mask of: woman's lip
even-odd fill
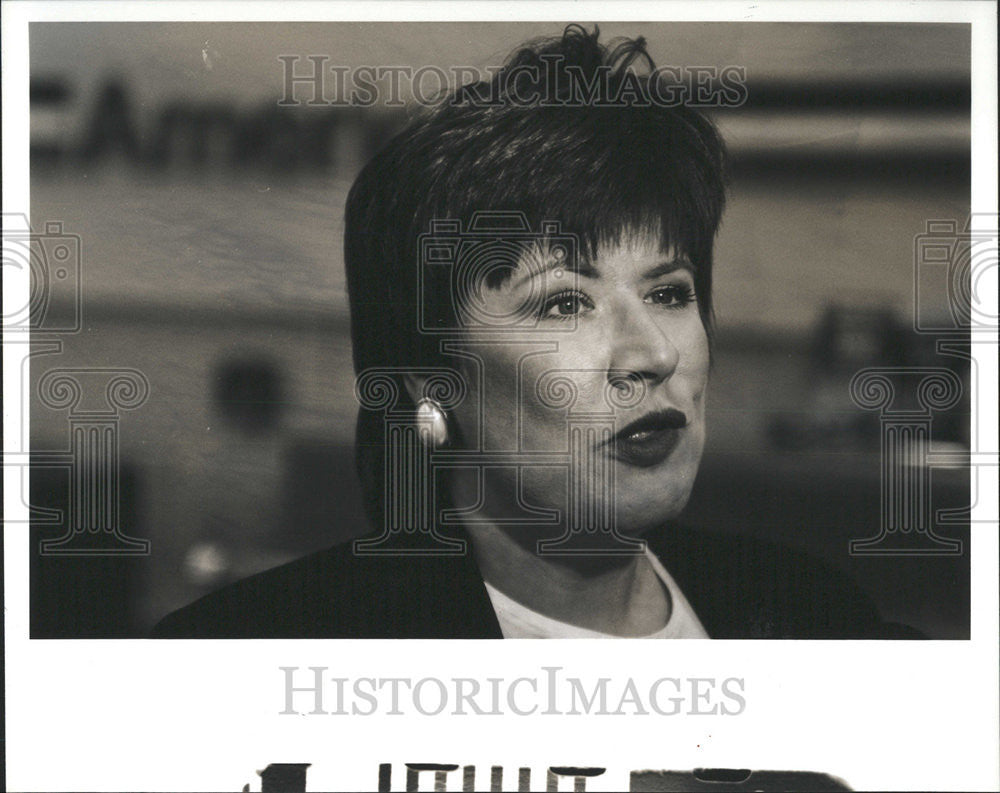
[[[659,464],[667,458],[679,442],[681,435],[681,429],[663,428],[616,435],[611,442],[612,455],[617,459],[628,464],[643,467],[649,467]]]
[[[612,438],[609,445],[615,458],[630,465],[645,467],[657,465],[667,458],[679,442],[683,430],[687,425],[687,415],[673,407],[654,411],[628,424]]]
[[[639,436],[664,430],[676,430],[683,429],[687,424],[687,417],[681,410],[671,407],[652,411],[623,427],[614,438],[631,440]]]

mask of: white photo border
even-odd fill
[[[666,653],[634,643],[571,641],[554,643],[449,641],[29,641],[28,532],[4,532],[7,787],[18,790],[232,790],[261,784],[255,772],[270,763],[310,763],[309,790],[375,788],[378,763],[414,761],[475,764],[480,774],[500,764],[511,777],[520,766],[589,765],[609,767],[605,788],[595,778],[588,789],[612,789],[639,768],[747,767],[835,773],[857,789],[996,789],[1000,738],[998,664],[997,492],[979,497],[972,537],[971,640],[943,642],[677,642]],[[403,20],[534,20],[573,19],[659,20],[968,22],[972,25],[972,211],[997,213],[996,10],[987,2],[815,3],[528,3],[222,3],[4,2],[3,7],[3,212],[28,212],[28,22],[50,20],[244,21]],[[372,716],[280,716],[284,694],[282,666],[327,667],[337,677],[538,677],[550,666],[589,680],[610,676],[742,679],[747,706],[739,716],[550,717]],[[983,382],[971,405],[981,419],[979,449],[997,449],[997,350],[986,344],[975,356]],[[4,439],[20,434],[23,343],[4,346]],[[15,470],[4,468],[5,520],[26,521]],[[5,309],[28,301],[4,290]]]

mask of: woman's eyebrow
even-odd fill
[[[568,264],[558,260],[549,260],[539,267],[529,267],[522,270],[512,281],[511,287],[515,288],[532,279],[547,273],[560,270],[580,276],[596,279],[600,277],[599,271],[590,263],[586,261],[578,261]]]
[[[643,278],[646,280],[654,280],[674,272],[679,269],[687,269],[693,276],[694,267],[690,261],[685,258],[678,258],[660,263],[644,273]]]

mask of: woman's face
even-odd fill
[[[689,497],[702,452],[704,437],[704,404],[709,365],[709,341],[700,314],[690,263],[662,252],[654,235],[633,235],[617,246],[599,249],[593,261],[576,272],[564,271],[555,257],[542,254],[521,261],[510,279],[498,288],[481,290],[482,309],[495,316],[515,314],[526,302],[538,307],[533,328],[507,332],[481,344],[472,333],[463,347],[470,393],[453,414],[465,446],[490,451],[542,453],[552,465],[508,466],[481,467],[483,487],[466,471],[455,478],[459,508],[477,500],[486,517],[518,518],[537,508],[559,509],[565,515],[569,501],[567,483],[583,513],[600,507],[610,490],[608,473],[613,473],[613,503],[619,532],[636,535],[678,514]],[[564,378],[577,397],[571,406],[555,397],[568,395],[553,378]],[[569,469],[557,461],[574,460]],[[570,433],[571,423],[582,431]]]

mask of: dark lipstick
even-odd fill
[[[650,467],[658,464],[667,458],[680,440],[681,430],[687,426],[687,417],[683,412],[674,408],[670,408],[652,412],[630,423],[620,430],[610,441],[613,455],[622,462],[641,467]]]

